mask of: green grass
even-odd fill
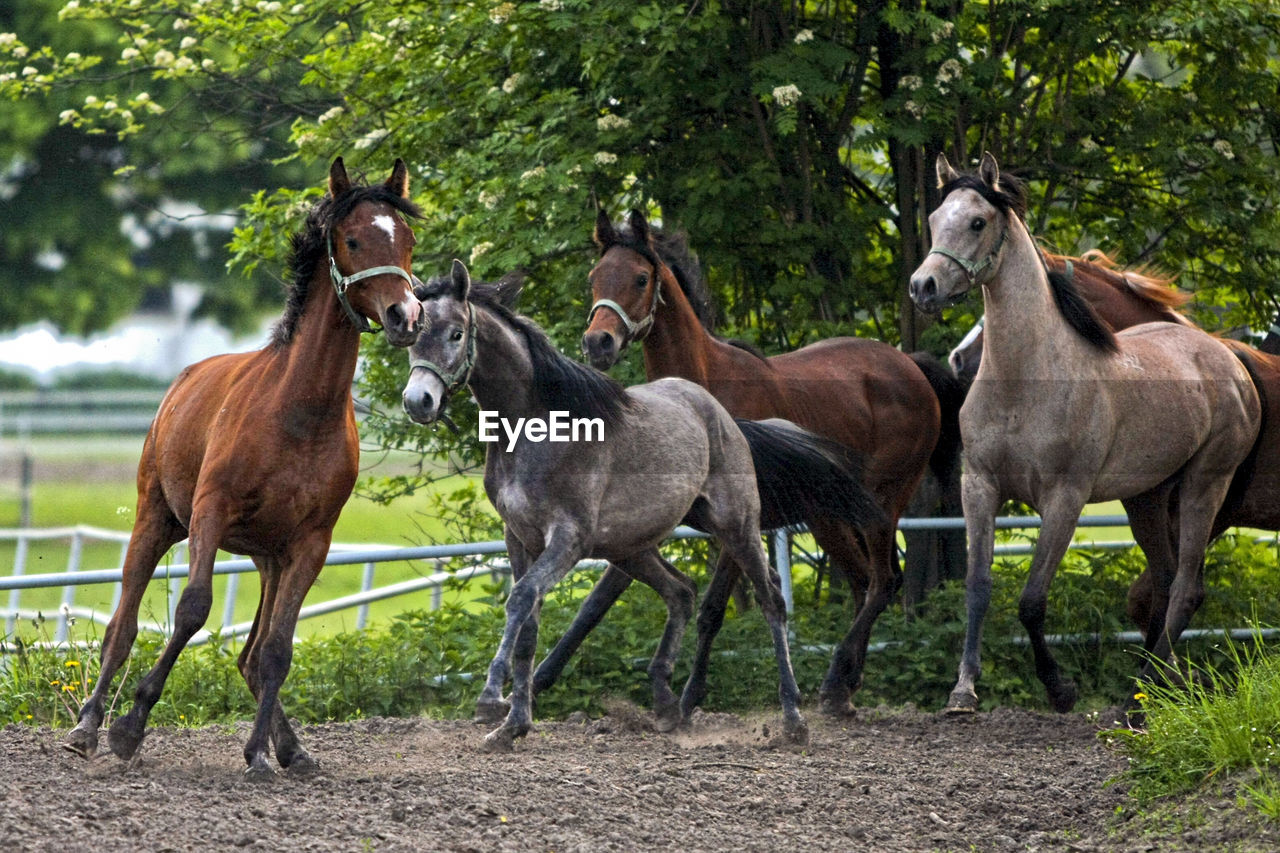
[[[1280,820],[1280,697],[1280,657],[1264,652],[1260,639],[1242,642],[1226,641],[1212,650],[1217,654],[1192,666],[1182,665],[1189,677],[1178,676],[1176,684],[1148,684],[1137,694],[1145,712],[1145,732],[1120,729],[1103,734],[1129,754],[1130,765],[1121,780],[1131,783],[1130,794],[1143,806],[1158,798],[1195,791],[1216,780],[1234,780],[1240,801],[1273,820]]]

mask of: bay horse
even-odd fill
[[[1256,350],[1236,341],[1223,339],[1248,368],[1261,402],[1262,424],[1252,453],[1237,470],[1226,499],[1215,520],[1211,540],[1232,526],[1280,530],[1280,356],[1266,348],[1280,338],[1274,329]],[[1159,277],[1144,270],[1120,269],[1114,261],[1098,250],[1091,250],[1078,258],[1045,253],[1048,268],[1073,279],[1078,291],[1102,321],[1116,331],[1147,322],[1172,322],[1190,326],[1191,322],[1179,311],[1192,297],[1170,287],[1171,279]],[[1145,636],[1149,627],[1154,598],[1153,577],[1172,577],[1172,571],[1154,572],[1146,568],[1130,587],[1126,611]],[[1177,543],[1160,539],[1163,522],[1152,531],[1141,517],[1131,520],[1136,540],[1142,543],[1148,560],[1162,560],[1175,565]],[[968,383],[981,361],[982,340],[980,323],[950,355],[951,365]],[[1154,608],[1161,612],[1167,604],[1167,590],[1162,590]]]
[[[767,357],[749,347],[717,337],[710,330],[709,301],[695,260],[691,259],[683,235],[652,228],[641,212],[632,210],[626,225],[615,227],[603,209],[598,214],[593,237],[601,257],[589,275],[594,300],[582,346],[592,364],[607,370],[630,344],[642,344],[647,378],[682,377],[707,389],[734,417],[757,419],[780,417],[853,449],[866,460],[863,483],[884,510],[884,523],[865,529],[861,536],[851,526],[824,519],[810,524],[811,532],[836,570],[853,579],[866,592],[850,630],[835,649],[820,691],[824,712],[840,715],[852,713],[851,696],[860,687],[871,627],[889,603],[900,581],[895,529],[928,466],[944,481],[958,457],[958,426],[955,421],[960,399],[953,376],[928,355],[909,356],[882,342],[849,337],[822,340],[790,353]],[[630,580],[611,569],[605,572],[564,639],[568,643],[588,632]],[[709,619],[720,620],[735,578],[731,571],[718,575],[707,593]],[[538,684],[553,682],[559,670],[539,671]],[[722,622],[714,621],[706,629],[712,637]],[[552,652],[543,667],[565,657]],[[702,653],[695,667],[705,672]]]
[[[213,564],[218,547],[253,557],[263,588],[254,621],[237,663],[258,705],[244,754],[250,778],[270,777],[269,740],[282,767],[299,772],[315,767],[287,720],[277,695],[291,665],[293,636],[302,601],[324,564],[336,522],[358,475],[359,448],[351,392],[361,333],[378,321],[392,346],[406,347],[416,339],[421,316],[410,266],[415,237],[404,218],[421,216],[409,198],[407,166],[398,158],[386,182],[372,187],[351,182],[341,157],[329,169],[328,194],[310,210],[304,229],[293,236],[287,304],[267,346],[255,352],[215,356],[184,369],[164,397],[147,436],[138,469],[136,520],[124,561],[122,597],[104,633],[99,678],[64,746],[88,758],[95,754],[109,686],[136,639],[138,607],[159,560],[175,542],[189,536],[190,575],[176,607],[173,633],[156,665],[140,680],[131,710],[110,725],[108,745],[122,759],[132,758],[143,739],[148,717],[181,650],[206,621],[211,606]]]
[[[514,581],[506,606],[506,625],[477,705],[477,719],[502,723],[485,737],[486,750],[506,751],[532,726],[532,676],[541,604],[546,592],[583,558],[599,558],[656,589],[668,607],[666,627],[649,669],[659,730],[673,729],[693,707],[684,699],[678,704],[668,684],[682,634],[693,612],[696,590],[692,581],[659,556],[658,546],[681,521],[710,533],[753,583],[774,643],[786,737],[801,743],[808,738],[789,655],[785,610],[778,577],[766,560],[761,540],[762,501],[756,479],[766,470],[779,485],[766,493],[763,514],[767,524],[779,525],[810,516],[817,502],[852,525],[881,519],[876,502],[859,484],[855,459],[847,449],[781,421],[737,422],[700,386],[673,378],[625,389],[609,377],[558,352],[536,325],[503,303],[505,289],[472,281],[463,263],[455,260],[450,275],[419,287],[426,327],[410,350],[411,372],[403,393],[403,406],[412,420],[425,425],[439,419],[451,395],[467,384],[481,409],[507,423],[542,423],[538,435],[526,428],[515,440],[487,447],[483,486],[503,521]],[[546,429],[556,416],[587,422],[599,421],[599,433],[556,442]],[[501,694],[509,677],[513,686],[508,700]],[[794,475],[784,483],[778,472],[785,469]]]
[[[995,517],[1004,499],[1019,499],[1037,509],[1044,520],[1018,614],[1030,637],[1037,672],[1056,711],[1070,710],[1077,698],[1074,684],[1062,675],[1043,633],[1048,589],[1086,502],[1121,499],[1131,518],[1178,546],[1175,564],[1151,558],[1149,570],[1172,574],[1155,580],[1156,590],[1168,590],[1167,608],[1152,608],[1146,641],[1148,656],[1139,677],[1151,680],[1202,600],[1204,552],[1237,468],[1252,452],[1262,419],[1259,398],[1246,367],[1225,344],[1192,326],[1165,322],[1147,323],[1116,333],[1100,321],[1065,275],[1049,271],[1024,222],[1026,202],[1021,182],[1001,175],[994,157],[986,153],[976,175],[959,175],[942,154],[936,162],[942,202],[929,218],[934,247],[910,279],[911,298],[923,309],[934,311],[980,286],[986,311],[984,354],[959,418],[966,457],[962,488],[969,552],[966,582],[967,631],[957,683],[946,708],[953,713],[976,711],[982,625],[990,599]]]

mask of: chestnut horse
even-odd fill
[[[122,596],[104,635],[99,678],[64,746],[88,758],[95,754],[109,686],[136,639],[138,607],[159,559],[178,541],[189,536],[190,576],[176,608],[174,631],[156,665],[140,681],[132,709],[109,727],[110,750],[125,760],[133,756],[142,742],[148,717],[181,650],[206,621],[211,606],[213,564],[218,547],[253,557],[263,588],[254,622],[237,661],[259,707],[244,752],[249,777],[269,777],[268,739],[282,768],[310,770],[315,764],[298,742],[277,697],[291,664],[293,637],[301,603],[325,562],[334,526],[358,475],[359,449],[351,390],[361,334],[372,320],[381,324],[391,345],[407,347],[418,337],[421,313],[410,268],[415,236],[403,217],[421,215],[408,196],[408,171],[399,158],[384,185],[353,185],[339,157],[329,170],[328,195],[314,207],[292,244],[291,281],[286,308],[268,346],[256,352],[215,356],[185,369],[167,392],[146,439],[138,469],[136,520],[124,562]]]
[[[819,520],[809,526],[835,568],[865,586],[865,597],[850,629],[836,649],[820,691],[825,712],[849,713],[851,694],[859,688],[872,624],[889,603],[900,578],[896,550],[896,526],[928,465],[942,473],[955,463],[959,428],[945,434],[943,423],[954,423],[955,411],[944,411],[939,388],[953,382],[947,371],[927,357],[911,357],[882,342],[848,337],[822,340],[794,352],[768,357],[711,334],[696,261],[689,258],[683,236],[652,229],[642,214],[632,210],[627,225],[615,228],[604,211],[599,211],[594,236],[601,258],[589,275],[594,300],[582,346],[594,366],[608,369],[630,343],[642,343],[647,378],[680,377],[704,386],[734,417],[751,419],[782,418],[858,451],[866,461],[863,482],[883,507],[885,522],[865,529],[865,542],[850,525]],[[579,640],[629,582],[611,566],[602,577],[584,609],[561,643]],[[727,570],[713,577],[699,619],[709,621],[707,637],[716,634],[736,572]],[[555,678],[544,662],[535,685],[543,687]],[[696,666],[705,667],[705,650],[700,647]]]
[[[1216,537],[1233,525],[1280,531],[1280,356],[1266,349],[1280,340],[1280,333],[1275,326],[1256,351],[1236,341],[1224,341],[1239,356],[1250,371],[1262,405],[1262,426],[1252,454],[1238,469],[1225,502],[1215,519],[1212,536]],[[1170,279],[1157,277],[1144,270],[1123,270],[1102,252],[1092,250],[1079,259],[1047,254],[1048,269],[1072,276],[1077,289],[1101,319],[1116,332],[1146,322],[1169,321],[1188,325],[1190,321],[1176,310],[1190,301],[1190,296],[1169,287]],[[1130,588],[1127,609],[1132,620],[1145,633],[1149,625],[1153,602],[1157,610],[1166,606],[1168,590],[1164,590],[1154,603],[1153,572],[1145,569]],[[982,340],[980,324],[967,342],[953,350],[950,360],[957,373],[971,380],[981,361]],[[1165,543],[1139,518],[1131,519],[1136,541],[1143,542],[1147,559],[1176,560],[1176,542]]]
[[[969,556],[966,580],[968,627],[957,681],[946,710],[965,713],[976,711],[982,626],[990,599],[995,515],[1006,498],[1024,501],[1040,511],[1044,522],[1019,605],[1019,616],[1030,637],[1037,672],[1056,711],[1070,710],[1078,696],[1073,682],[1063,676],[1044,638],[1047,592],[1085,503],[1118,499],[1153,541],[1143,543],[1157,594],[1166,597],[1150,611],[1146,647],[1150,657],[1139,678],[1152,679],[1203,599],[1203,554],[1238,467],[1253,453],[1261,422],[1261,405],[1247,367],[1218,339],[1187,325],[1157,322],[1138,325],[1117,334],[1100,321],[1066,275],[1048,269],[1024,222],[1025,194],[1019,181],[1001,176],[994,157],[985,154],[977,175],[959,175],[941,154],[936,162],[942,202],[928,218],[934,247],[910,279],[911,297],[924,310],[935,310],[980,287],[987,312],[985,355],[960,415],[966,458],[962,487]],[[1153,552],[1170,546],[1177,539],[1175,559]]]

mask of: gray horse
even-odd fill
[[[993,156],[985,154],[977,175],[959,175],[940,154],[936,169],[944,200],[929,218],[934,248],[910,279],[911,296],[922,309],[935,310],[980,286],[985,304],[984,355],[959,419],[967,459],[961,488],[969,545],[967,580],[968,629],[958,679],[947,710],[964,713],[976,710],[981,628],[990,597],[995,517],[1004,499],[1022,500],[1039,510],[1044,522],[1018,610],[1030,637],[1038,673],[1056,710],[1068,711],[1077,699],[1073,682],[1063,677],[1044,640],[1044,624],[1048,587],[1072,537],[1080,511],[1089,502],[1121,499],[1137,530],[1158,528],[1177,545],[1177,564],[1156,586],[1169,591],[1167,608],[1146,637],[1150,658],[1139,677],[1150,680],[1157,672],[1150,660],[1163,661],[1204,597],[1203,562],[1214,519],[1225,498],[1235,470],[1250,453],[1260,427],[1260,401],[1245,367],[1223,343],[1192,327],[1163,322],[1140,324],[1115,335],[1102,323],[1065,274],[1050,273],[1023,220],[1025,197],[1018,181],[1001,175]]]
[[[842,512],[852,520],[873,523],[881,517],[873,498],[861,487],[856,464],[845,449],[782,421],[736,423],[706,391],[687,381],[671,379],[625,389],[607,376],[560,354],[536,325],[507,307],[502,288],[471,281],[465,267],[456,260],[448,278],[435,279],[418,289],[428,325],[410,351],[411,373],[403,394],[405,411],[419,424],[438,420],[451,394],[468,384],[481,409],[482,424],[502,420],[504,436],[488,448],[484,481],[487,494],[503,520],[514,582],[506,607],[507,623],[476,708],[479,719],[504,722],[484,739],[488,749],[506,750],[531,727],[532,673],[541,603],[546,592],[584,557],[604,559],[657,590],[669,609],[666,627],[649,669],[659,729],[673,729],[687,710],[669,688],[674,659],[697,596],[693,582],[660,557],[657,546],[683,521],[715,536],[753,582],[774,642],[786,736],[797,743],[807,740],[807,728],[798,709],[799,693],[790,662],[785,613],[778,578],[765,559],[760,533],[761,507],[754,462],[792,471],[791,485],[767,494],[771,523],[785,524],[812,511],[812,504],[843,493]],[[560,416],[584,426],[577,440],[551,441],[559,422],[567,438],[573,433]],[[508,701],[501,695],[508,677],[513,685]],[[589,436],[586,424],[598,422],[600,429]]]

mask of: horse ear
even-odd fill
[[[409,198],[409,178],[406,162],[401,158],[396,158],[391,174],[384,185],[389,191],[403,198]]]
[[[468,296],[471,282],[469,273],[465,265],[459,259],[454,259],[452,264],[450,281],[451,285],[451,295],[459,301],[466,301]]]
[[[506,274],[494,283],[500,304],[508,308],[513,308],[522,292],[526,277],[525,271],[517,269]]]
[[[334,161],[331,167],[329,175],[329,192],[331,197],[336,198],[350,190],[351,183],[344,165],[343,158],[339,156]]]
[[[425,299],[427,295],[427,285],[416,276],[416,274],[412,274],[412,288],[415,298],[421,301]]]
[[[935,165],[938,185],[939,189],[959,177],[959,173],[952,167],[944,152],[939,152]]]
[[[995,157],[987,150],[983,155],[979,168],[979,175],[984,182],[993,189],[998,189],[999,173],[999,168]]]
[[[641,243],[649,244],[649,230],[647,221],[642,213],[639,210],[633,209],[630,211],[628,223],[634,235]]]
[[[593,241],[602,252],[618,242],[617,235],[607,213],[603,208],[599,208],[593,234]]]

